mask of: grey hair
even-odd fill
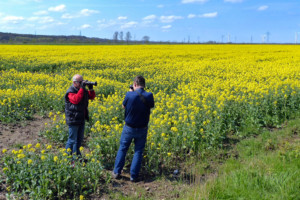
[[[81,75],[77,74],[73,76],[72,81],[77,81],[78,78],[83,77]]]

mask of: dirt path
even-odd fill
[[[4,124],[0,122],[0,150],[5,149],[9,149],[7,150],[20,148],[24,145],[30,144],[28,143],[34,144],[38,143],[41,139],[39,136],[39,132],[44,129],[45,125],[45,123],[47,123],[51,120],[48,118],[44,118],[40,116],[35,116],[33,120],[24,121],[20,123],[10,124]]]

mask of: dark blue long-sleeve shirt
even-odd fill
[[[148,125],[150,114],[150,109],[154,107],[154,100],[153,95],[151,92],[147,92],[142,88],[140,88],[135,91],[131,92],[127,92],[125,98],[123,102],[123,106],[125,107],[125,123],[129,126],[135,128],[140,128],[147,127]],[[147,102],[146,106],[137,92],[136,92],[137,90],[140,94],[144,96]]]

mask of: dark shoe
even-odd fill
[[[130,177],[130,181],[135,183],[139,181],[138,180],[137,178]]]
[[[117,179],[119,179],[120,178],[120,174],[112,172],[112,178]]]

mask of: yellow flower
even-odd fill
[[[171,156],[171,153],[167,153],[168,156]]]
[[[176,132],[179,130],[175,127],[171,127],[171,131]]]
[[[69,147],[67,150],[67,152],[71,152],[72,151]]]
[[[38,143],[34,146],[37,148],[40,148],[40,143]]]
[[[25,157],[25,155],[23,154],[18,154],[17,157],[21,159]]]
[[[63,153],[63,156],[68,156],[68,154],[67,153]]]
[[[47,149],[51,149],[52,147],[52,145],[48,145],[47,148]]]
[[[29,144],[27,145],[28,149],[32,147],[32,144]]]
[[[7,149],[3,149],[2,152],[3,154],[7,152]]]
[[[54,162],[56,162],[58,161],[58,157],[56,156],[54,156],[54,160],[53,158]]]
[[[80,195],[80,200],[84,200],[85,199],[83,195]]]
[[[7,171],[8,169],[9,168],[5,167],[3,168],[3,172]]]
[[[29,166],[32,162],[33,162],[30,158],[28,161]]]
[[[45,152],[45,150],[42,150],[41,153],[44,154]]]
[[[85,148],[81,146],[79,149],[81,151],[85,150],[83,149]]]
[[[41,157],[41,160],[45,160],[46,158],[43,154]]]

